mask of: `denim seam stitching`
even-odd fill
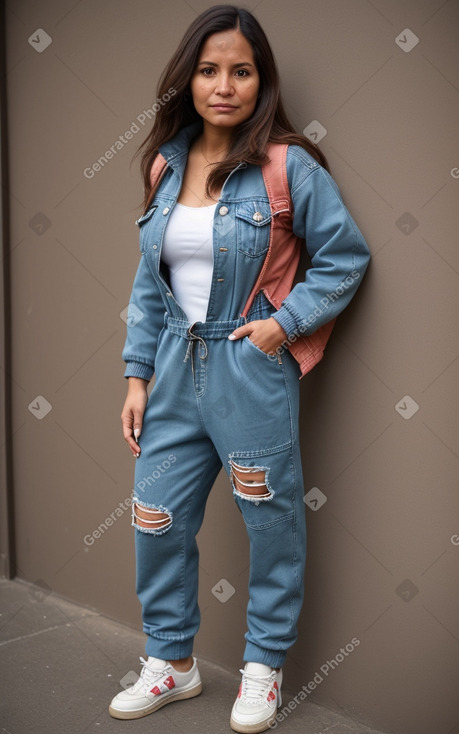
[[[293,441],[289,441],[289,442],[266,449],[255,450],[249,451],[234,451],[229,453],[229,458],[237,459],[238,458],[243,459],[258,458],[264,456],[269,456],[273,454],[278,453],[291,447]]]
[[[253,525],[249,523],[245,523],[247,527],[255,531],[268,529],[284,522],[288,521],[295,516],[294,510],[291,511],[272,521],[258,525]]]

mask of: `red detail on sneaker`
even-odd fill
[[[161,682],[160,686],[156,685],[151,689],[151,693],[153,693],[156,697],[164,693],[168,690],[172,689],[176,686],[175,681],[172,675]]]
[[[276,698],[276,694],[273,689],[271,689],[268,695],[267,699],[268,701],[272,701]]]
[[[276,690],[277,692],[278,688],[278,684],[276,680],[274,683],[274,686],[273,686]]]
[[[239,687],[238,696],[238,698],[241,698],[242,694],[242,682]]]

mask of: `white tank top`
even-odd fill
[[[169,268],[171,291],[191,323],[206,320],[213,270],[213,221],[216,204],[203,207],[191,207],[177,203],[171,214],[164,233],[161,257],[163,261]]]

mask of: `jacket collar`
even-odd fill
[[[183,128],[170,140],[159,147],[159,151],[166,161],[166,164],[182,178],[186,162],[189,148],[192,140],[202,131],[203,125],[201,120],[199,120]],[[248,164],[244,161],[240,161],[236,167],[230,172],[224,184],[225,185],[234,172],[242,168],[246,168]]]
[[[202,121],[198,120],[190,125],[183,128],[170,140],[160,146],[159,151],[164,157],[168,165],[173,168],[177,166],[181,168],[182,157],[187,154],[192,140],[201,132],[203,126]]]

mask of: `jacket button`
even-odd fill
[[[263,215],[258,211],[256,211],[253,215],[253,220],[257,222],[261,222],[263,219]]]
[[[219,209],[219,213],[222,217],[223,216],[227,214],[229,210],[227,206],[221,206]]]
[[[157,249],[157,245],[156,244],[152,246],[152,249],[156,250]]]
[[[165,207],[162,212],[163,215],[167,215],[170,209],[169,207]]]

